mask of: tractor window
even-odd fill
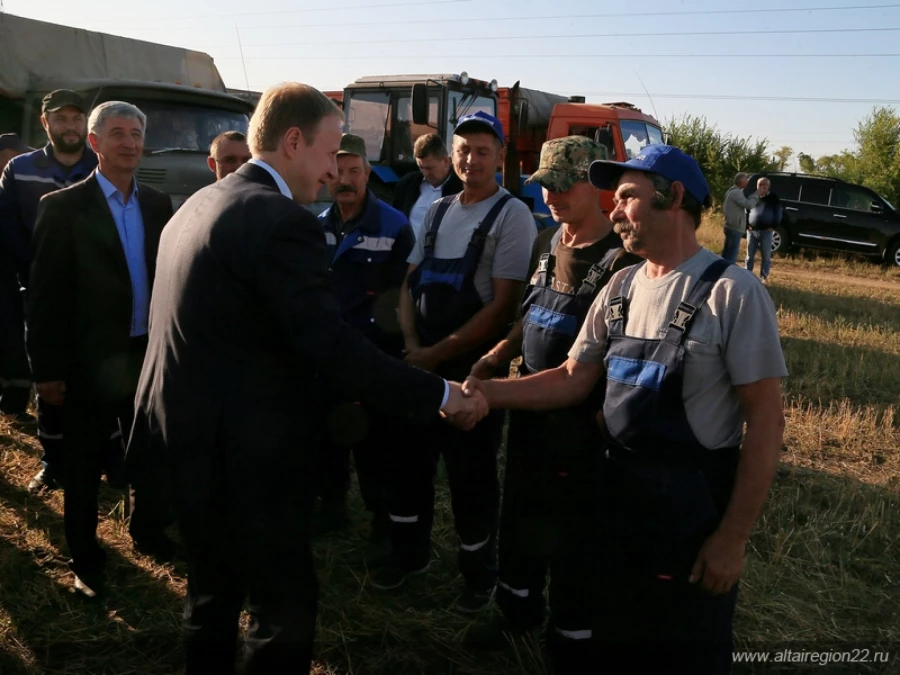
[[[650,144],[656,145],[659,144],[663,144],[664,142],[662,133],[660,129],[650,124],[647,124],[647,128],[650,141]]]
[[[362,137],[366,141],[367,157],[370,162],[379,162],[382,158],[382,150],[389,123],[390,105],[390,97],[388,93],[382,92],[354,92],[350,97],[348,102],[345,98],[345,123],[346,131]]]
[[[392,142],[392,161],[401,161],[414,162],[413,145],[420,136],[432,133],[438,133],[438,127],[440,111],[440,99],[437,94],[429,95],[429,125],[417,125],[412,121],[411,98],[407,96],[398,97],[396,105],[397,119],[389,130]]]

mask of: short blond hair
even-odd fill
[[[317,89],[301,83],[282,83],[266,90],[260,98],[249,124],[248,141],[251,151],[258,153],[275,151],[281,138],[293,127],[297,127],[302,133],[307,145],[312,144],[322,120],[330,115],[341,116],[341,112],[334,102]]]

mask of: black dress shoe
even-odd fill
[[[176,562],[185,558],[183,549],[175,542],[164,535],[156,535],[156,536],[145,538],[133,538],[133,545],[135,550],[142,554],[153,558],[159,562]]]
[[[62,481],[44,468],[33,477],[27,488],[29,492],[35,493],[46,487],[48,489],[53,490],[58,489],[63,487]]]

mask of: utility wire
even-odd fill
[[[571,15],[480,17],[479,21],[485,23],[495,22],[505,24],[512,22],[530,21],[575,20],[610,18],[637,18],[646,19],[656,17],[701,16],[748,14],[801,13],[839,11],[855,11],[900,8],[900,4],[885,4],[883,5],[851,5],[826,7],[820,6],[803,8],[787,7],[674,11],[627,13],[614,13]],[[469,17],[463,18],[439,18],[374,21],[343,21],[324,23],[261,25],[240,26],[242,30],[293,28],[309,28],[367,26],[436,25],[440,26],[459,23],[471,23],[473,19]],[[141,20],[162,20],[169,21],[187,18],[218,19],[237,15],[221,14],[198,17],[150,17]],[[334,7],[334,11],[344,11],[392,6],[396,5],[368,5],[353,7]],[[165,31],[184,30],[197,31],[197,26],[171,26],[167,25]],[[155,26],[136,27],[129,30],[157,30]],[[279,12],[255,12],[248,15],[261,16]],[[413,4],[417,6],[442,3],[417,2],[404,4]],[[302,10],[284,10],[290,13],[306,11]],[[456,2],[469,0],[443,0]],[[330,11],[323,8],[314,11]]]
[[[347,40],[320,42],[267,43],[244,46],[255,47],[321,46],[326,47],[352,45],[374,45],[459,42],[522,40],[563,39],[567,40],[591,38],[626,39],[641,37],[696,37],[750,35],[754,32],[745,29],[724,31],[677,31],[638,33],[611,33],[536,35],[506,36],[500,35],[401,39]],[[790,29],[766,30],[765,35],[854,33],[895,32],[900,31],[900,27],[874,27],[844,28],[828,29]],[[229,45],[199,46],[203,49],[223,48]]]

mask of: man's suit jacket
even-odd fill
[[[133,311],[133,290],[124,250],[112,213],[94,173],[87,179],[41,198],[32,244],[33,251],[27,308],[27,347],[35,382],[66,381],[67,396],[88,402],[115,403],[133,398],[141,365],[129,343]],[[144,226],[148,282],[152,284],[161,232],[173,213],[169,196],[140,184],[137,195]]]
[[[408,218],[413,207],[420,196],[420,188],[424,178],[422,173],[417,170],[405,175],[398,183],[394,190],[393,207],[404,213]],[[441,193],[442,197],[456,194],[462,191],[464,186],[451,165],[450,175],[442,187]]]
[[[386,356],[341,319],[341,310],[329,282],[324,231],[313,214],[280,193],[272,176],[260,166],[251,164],[194,194],[175,214],[162,236],[151,308],[149,344],[136,399],[136,415],[126,461],[144,453],[167,461],[176,511],[195,519],[221,522],[224,498],[229,516],[241,519],[243,532],[302,526],[297,514],[308,509],[316,446],[324,425],[325,387],[380,412],[426,422],[435,419],[445,390],[441,379]]]

